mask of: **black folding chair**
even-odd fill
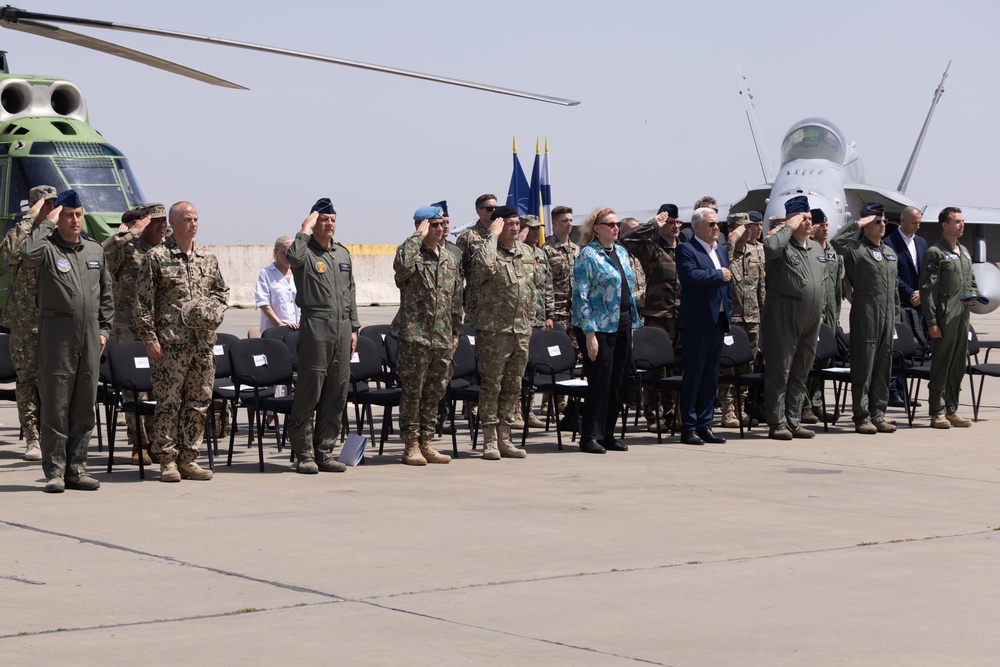
[[[981,404],[984,382],[986,377],[1000,377],[1000,363],[989,363],[990,352],[1000,346],[993,344],[981,345],[977,335],[974,330],[970,328],[969,353],[969,361],[967,371],[970,381],[970,387],[973,403],[974,421],[978,421],[978,416]],[[985,346],[986,352],[982,363],[979,362],[979,354]],[[979,379],[978,391],[974,384],[974,379],[977,375]]]
[[[632,361],[638,375],[641,386],[651,389],[655,395],[661,391],[680,391],[683,378],[679,375],[671,375],[675,362],[674,350],[669,334],[659,327],[649,326],[633,331]],[[657,443],[662,443],[662,420],[660,400],[656,400]],[[671,427],[671,437],[676,431],[676,420]],[[663,373],[665,377],[658,377]]]
[[[275,327],[273,327],[266,329],[261,332],[261,338],[283,340],[293,329],[286,325]]]
[[[120,408],[122,412],[131,412],[136,424],[136,446],[140,454],[138,458],[140,479],[145,479],[145,467],[141,453],[143,449],[141,421],[143,416],[152,416],[155,412],[156,401],[138,400],[138,395],[143,392],[152,392],[150,363],[144,342],[139,341],[116,343],[109,352],[109,361],[110,381],[114,392],[123,398]],[[107,472],[111,474],[114,460],[114,433],[109,434]],[[211,445],[208,449],[210,468],[214,470]],[[132,393],[127,395],[122,393],[124,389]]]
[[[459,337],[459,343],[453,356],[453,373],[447,389],[445,399],[448,405],[451,428],[451,433],[453,448],[453,459],[458,457],[456,428],[455,419],[458,401],[462,401],[466,406],[478,404],[480,392],[476,350],[475,346],[471,341],[470,336],[464,334]],[[473,411],[468,409],[468,424],[471,435],[472,449],[476,449],[479,426],[478,415],[473,415]]]
[[[586,395],[587,385],[572,375],[576,364],[576,354],[569,337],[564,331],[548,330],[536,330],[532,334],[529,344],[526,379],[522,386],[521,405],[524,424],[521,441],[522,447],[527,439],[529,402],[533,391],[548,393],[547,420],[547,427],[552,414],[555,418],[558,450],[562,450],[561,431],[559,427],[558,396],[565,396],[574,400],[577,404]],[[571,434],[574,440],[577,434],[576,421]]]
[[[384,444],[391,430],[392,409],[400,405],[401,391],[400,387],[371,387],[369,383],[378,383],[383,376],[381,359],[375,342],[365,337],[359,337],[357,342],[356,357],[350,364],[350,386],[348,398],[355,403],[359,436],[362,429],[362,417],[367,416],[371,439],[374,440],[372,406],[377,405],[383,408],[379,449],[379,455],[383,454]],[[386,345],[394,345],[395,341]]]

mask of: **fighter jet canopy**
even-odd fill
[[[824,159],[839,164],[843,164],[846,153],[846,142],[841,131],[832,122],[819,118],[807,118],[794,125],[786,135],[782,143],[781,156],[782,164],[799,159]]]

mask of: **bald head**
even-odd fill
[[[907,236],[913,236],[919,229],[922,219],[922,213],[917,207],[909,206],[903,209],[900,219],[900,231]]]

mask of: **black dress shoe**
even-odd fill
[[[602,454],[606,453],[606,448],[592,439],[588,439],[580,441],[580,451],[586,453]]]
[[[681,444],[694,445],[704,445],[705,441],[696,433],[692,431],[686,431],[682,433],[681,440]]]
[[[623,442],[619,440],[606,441],[601,445],[608,451],[628,451],[628,446]]]
[[[697,435],[705,442],[715,444],[722,444],[727,442],[726,438],[714,434],[710,428],[703,428],[696,431]]]

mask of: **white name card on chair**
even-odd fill
[[[360,361],[360,357],[358,353],[354,352],[351,357],[350,359],[350,363],[359,363]]]
[[[266,355],[260,354],[262,355],[254,355],[253,359],[255,367],[267,366],[267,359]]]
[[[135,368],[150,368],[150,363],[148,357],[134,357]]]
[[[550,357],[556,357],[560,356],[561,351],[559,346],[548,346],[547,350]]]
[[[214,345],[213,348],[213,355],[216,356],[220,356],[224,355],[224,350],[222,345]]]
[[[472,335],[467,335],[466,337],[471,345],[474,346],[476,345],[476,336]]]
[[[734,343],[734,337],[731,335],[726,335],[724,338],[724,344],[727,346],[732,346]]]

